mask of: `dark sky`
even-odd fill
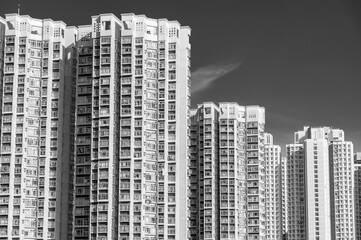
[[[118,16],[122,13],[144,14],[151,18],[166,18],[170,20],[177,20],[183,25],[187,25],[191,27],[193,85],[192,106],[205,101],[235,101],[242,105],[260,105],[266,107],[266,130],[274,135],[275,142],[282,145],[293,142],[293,132],[302,129],[303,125],[316,126],[330,126],[343,129],[346,134],[346,139],[353,141],[356,149],[361,152],[361,1],[355,0],[270,1],[246,0],[248,1],[208,0],[177,1],[167,0],[135,0],[131,1],[119,0],[113,1],[103,0],[99,1],[83,0],[38,0],[28,1],[1,0],[0,16],[17,11],[17,2],[21,2],[21,14],[26,14],[36,18],[51,18],[55,20],[62,20],[68,25],[90,24],[92,15],[111,12]]]

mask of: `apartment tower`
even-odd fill
[[[121,34],[122,38],[121,53],[121,94],[120,98],[121,134],[120,165],[119,217],[129,215],[130,220],[129,227],[130,235],[119,232],[119,236],[131,239],[147,239],[151,240],[186,239],[188,232],[188,190],[189,142],[188,138],[189,126],[190,90],[190,27],[181,26],[178,21],[169,21],[165,19],[154,19],[148,18],[143,15],[123,14],[122,19],[123,26]],[[120,223],[119,229],[128,228],[127,223]],[[130,183],[130,188],[125,186]],[[130,199],[126,199],[129,194]]]
[[[75,175],[76,179],[74,220],[75,224],[74,239],[134,239],[187,239],[188,223],[188,203],[187,199],[188,189],[187,171],[188,167],[188,113],[190,101],[190,46],[189,42],[190,28],[181,26],[177,21],[147,18],[143,15],[123,14],[120,19],[111,14],[103,14],[92,17],[92,25],[79,27],[79,61],[77,91],[77,103]]]
[[[355,239],[357,240],[361,240],[361,152],[358,152],[354,154],[354,184],[355,198],[354,196],[355,202]]]
[[[285,195],[285,207],[286,213],[283,217],[287,217],[284,224],[285,229],[287,229],[286,235],[288,240],[301,240],[305,239],[305,190],[304,157],[304,153],[302,144],[295,143],[286,145],[286,152],[287,160],[283,163],[285,173],[283,174],[284,178],[284,186],[286,186],[284,191]]]
[[[285,157],[281,157],[280,178],[281,176],[281,213],[282,211],[281,221],[282,227],[281,225],[282,231],[281,230],[282,235],[282,239],[285,240],[287,239],[287,231],[288,227],[287,216],[287,199],[288,195],[287,190],[288,189],[287,184],[287,158]]]
[[[91,25],[78,27],[79,32],[77,41],[78,55],[78,65],[76,91],[75,167],[74,198],[74,224],[73,239],[113,239],[118,237],[118,221],[124,219],[118,219],[119,154],[120,144],[120,98],[120,71],[121,21],[110,13],[92,17]]]
[[[238,105],[237,103],[219,103],[220,109],[219,129],[220,149],[220,182],[220,197],[220,239],[247,239],[247,210],[247,177],[246,148],[246,111],[247,107]]]
[[[265,191],[266,229],[266,239],[282,240],[282,197],[281,166],[281,147],[273,144],[273,137],[270,133],[265,133],[265,149],[264,151],[266,180]]]
[[[263,107],[255,106],[248,106],[246,109],[246,117],[247,155],[247,220],[248,218],[247,228],[248,240],[263,240],[266,236],[265,189],[265,183],[266,176],[265,169],[264,148],[265,110]]]
[[[241,106],[236,103],[220,103],[219,107],[213,103],[208,102],[198,105],[197,109],[192,111],[191,144],[191,182],[196,184],[191,189],[191,239],[265,239],[266,235],[265,220],[265,174],[264,151],[264,108],[257,106]]]
[[[1,101],[0,215],[0,239],[130,239],[163,240],[167,239],[182,240],[187,238],[189,224],[188,220],[189,210],[188,193],[190,189],[188,178],[189,143],[188,139],[190,95],[190,28],[182,26],[176,21],[148,18],[143,15],[123,14],[120,20],[112,14],[103,14],[92,16],[91,25],[68,27],[62,21],[42,20],[16,14],[8,14],[5,20],[0,18],[0,40],[0,53],[5,52],[0,58],[0,78],[4,74],[1,84]]]
[[[354,214],[353,203],[354,199],[353,184],[353,146],[351,142],[344,140],[344,134],[342,130],[327,127],[313,128],[305,127],[302,131],[295,132],[295,143],[287,146],[287,191],[288,239],[354,239]]]
[[[198,105],[197,110],[193,110],[191,133],[192,155],[190,168],[191,174],[191,182],[196,184],[191,187],[191,217],[190,236],[192,240],[199,239],[219,239],[219,152],[219,128],[218,124],[219,118],[219,107],[209,101]]]
[[[1,143],[1,162],[0,219],[0,239],[67,239],[71,231],[71,225],[68,225],[68,220],[71,216],[71,190],[72,148],[72,91],[75,78],[74,72],[75,40],[76,32],[73,27],[67,27],[64,22],[47,19],[42,20],[16,14],[6,14],[4,73],[2,84]]]

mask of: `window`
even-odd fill
[[[111,28],[111,22],[109,21],[103,21],[102,24],[102,30],[110,30]]]

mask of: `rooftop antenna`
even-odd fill
[[[18,4],[18,15],[20,15],[20,4]]]

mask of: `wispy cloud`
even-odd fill
[[[199,92],[208,88],[211,84],[213,82],[225,75],[233,71],[243,64],[244,61],[241,61],[233,63],[214,64],[198,68],[193,72],[191,77],[192,83],[192,94]]]

